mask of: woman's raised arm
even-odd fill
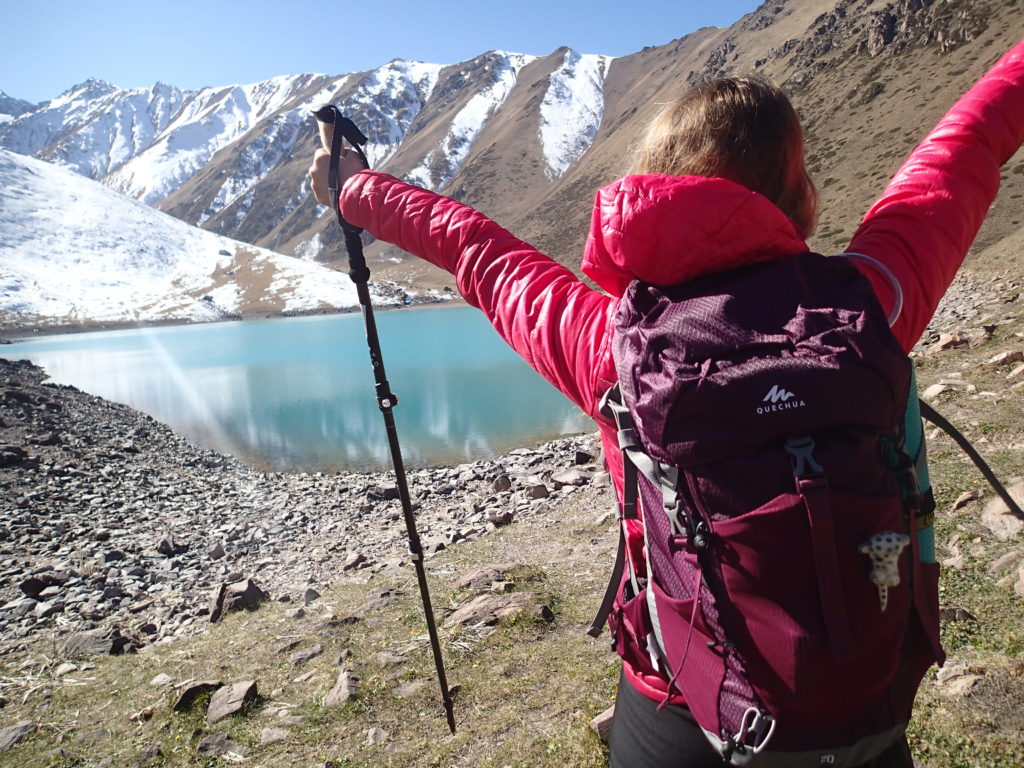
[[[1005,54],[950,110],[911,154],[866,215],[846,250],[869,255],[889,266],[900,282],[904,296],[903,311],[893,330],[907,351],[917,342],[967,253],[998,191],[1001,167],[1024,142],[1024,41]],[[891,289],[872,267],[863,267],[887,310],[892,300]]]

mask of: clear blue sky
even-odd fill
[[[456,63],[493,48],[542,56],[564,44],[580,52],[622,56],[652,45],[660,45],[707,25],[726,27],[760,5],[760,0],[657,0],[650,2],[598,0],[564,2],[533,0],[432,2],[428,0],[383,0],[360,3],[299,0],[156,0],[0,0],[0,92],[32,102],[46,101],[91,76],[128,88],[147,86],[159,81],[185,88],[250,83],[278,75],[312,72],[339,74],[374,68],[396,57],[442,64]]]

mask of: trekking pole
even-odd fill
[[[416,572],[437,675],[448,724],[453,735],[456,730],[452,699],[447,683],[443,660],[431,603],[423,560],[423,552],[414,517],[392,409],[398,404],[398,399],[391,391],[386,376],[368,286],[370,272],[365,261],[360,237],[361,229],[351,225],[342,217],[338,203],[339,181],[338,170],[344,138],[354,148],[366,168],[370,166],[362,149],[367,139],[349,118],[343,116],[335,105],[328,105],[315,112],[324,149],[330,152],[329,187],[332,204],[344,234],[349,264],[349,276],[355,284],[365,324],[367,341],[374,375],[377,401],[383,416],[409,541],[409,548]]]

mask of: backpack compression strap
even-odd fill
[[[587,632],[594,639],[600,635],[613,607],[621,585],[627,559],[625,530],[623,521],[627,519],[637,519],[637,501],[638,491],[637,468],[626,452],[626,447],[636,444],[636,438],[631,419],[627,421],[628,413],[622,405],[620,392],[617,384],[605,393],[600,405],[601,412],[615,419],[618,430],[618,441],[623,458],[624,480],[622,503],[616,503],[616,516],[619,529],[619,538],[615,563],[603,598],[597,614]],[[630,566],[630,581],[634,588],[634,593],[638,591],[634,569]]]

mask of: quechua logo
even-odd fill
[[[760,415],[772,412],[787,410],[803,407],[807,404],[792,392],[787,390],[783,387],[777,384],[772,386],[762,400],[763,405],[757,407],[756,411]]]

